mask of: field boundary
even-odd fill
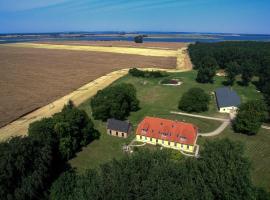
[[[61,50],[82,51],[102,52],[113,53],[124,54],[139,55],[143,56],[164,57],[177,57],[179,52],[177,51],[179,50],[160,49],[140,48],[142,47],[137,48],[129,47],[117,47],[97,46],[68,45],[60,44],[62,45],[56,44],[52,44],[32,43],[13,43],[11,44],[1,44],[4,46],[13,47],[34,48],[44,49]]]
[[[30,124],[35,121],[39,120],[43,118],[50,117],[54,114],[60,112],[65,104],[71,99],[75,105],[79,105],[96,94],[98,90],[101,90],[107,87],[115,81],[122,77],[128,74],[129,67],[128,69],[123,69],[111,72],[92,81],[79,88],[65,96],[60,98],[57,100],[47,105],[33,111],[4,126],[0,128],[0,142],[16,136],[23,136],[27,135],[27,131]],[[188,70],[186,69],[182,70],[174,69],[152,68],[143,68],[140,70],[151,70],[155,71],[156,70],[170,72],[183,72]]]

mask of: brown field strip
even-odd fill
[[[98,46],[93,46],[73,45],[65,45],[34,43],[17,43],[13,44],[6,44],[6,46],[22,47],[27,48],[51,49],[56,50],[62,50],[83,51],[104,52],[111,53],[128,54],[146,56],[168,57],[177,57],[177,52],[176,50],[162,49],[140,48],[124,47],[118,47]]]

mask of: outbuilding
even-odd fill
[[[132,129],[131,123],[127,122],[128,121],[123,121],[111,118],[113,119],[107,119],[107,133],[110,135],[120,137],[127,138],[130,132],[131,132],[131,127]]]
[[[219,112],[224,113],[232,113],[236,112],[238,108],[241,103],[240,97],[239,96],[235,91],[228,87],[224,87],[222,88],[218,88],[215,92],[216,100],[219,111]]]

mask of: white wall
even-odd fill
[[[219,110],[219,112],[224,113],[231,113],[233,111],[237,111],[238,108],[233,106],[231,107],[221,107]]]

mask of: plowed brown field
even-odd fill
[[[115,70],[132,67],[149,67],[176,68],[176,57],[161,57],[145,56],[121,54],[83,51],[59,50],[47,49],[7,47],[0,46],[0,127],[18,118],[23,115],[49,103],[75,90],[81,86],[103,75]]]

